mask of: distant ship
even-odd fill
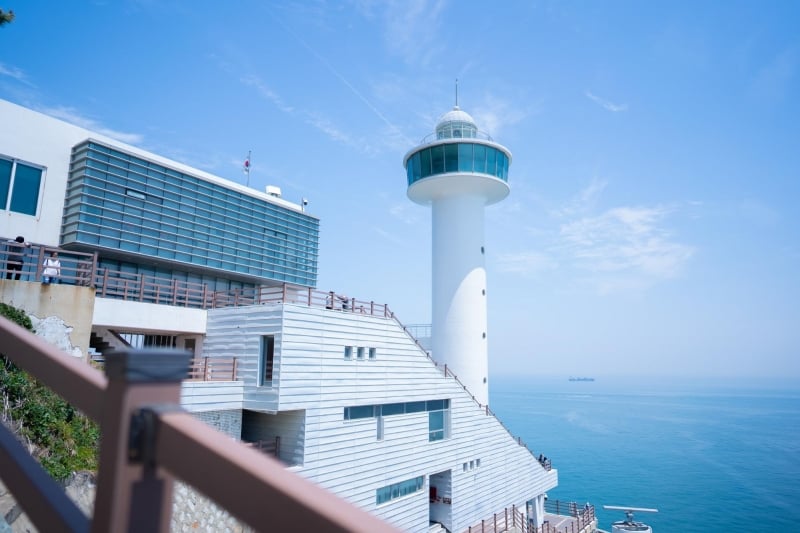
[[[595,378],[591,377],[569,377],[569,381],[586,382],[591,382],[595,381]]]

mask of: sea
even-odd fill
[[[498,377],[491,379],[490,407],[515,437],[520,437],[536,455],[546,455],[558,471],[559,486],[548,492],[548,499],[595,504],[600,528],[610,531],[612,521],[624,519],[623,512],[602,509],[603,504],[658,509],[658,513],[637,513],[634,518],[650,525],[655,533],[712,532],[800,532],[800,381],[665,378],[643,377],[599,377],[592,381],[569,381],[567,377]]]

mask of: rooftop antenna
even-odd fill
[[[458,80],[456,77],[455,84],[455,108],[458,109]]]

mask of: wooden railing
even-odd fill
[[[189,365],[189,353],[170,350],[137,350],[109,355],[106,361],[106,375],[58,349],[6,319],[0,317],[0,344],[4,355],[91,418],[99,422],[101,430],[98,482],[93,517],[87,518],[6,427],[0,425],[0,471],[4,483],[39,531],[100,532],[168,532],[171,518],[173,478],[180,479],[196,488],[256,531],[289,531],[386,533],[398,531],[377,518],[286,469],[277,460],[234,441],[179,408],[181,382]]]
[[[188,378],[189,381],[235,381],[237,373],[237,357],[207,357],[193,358],[190,364]]]
[[[587,533],[595,524],[594,506],[588,505],[580,507],[574,502],[562,502],[550,500],[545,500],[544,509],[545,513],[572,517],[568,522],[559,526],[553,526],[547,521],[540,527],[533,526],[526,518],[523,512],[514,506],[505,509],[499,513],[495,513],[491,518],[484,520],[479,524],[470,527],[463,533],[498,533],[515,530],[520,533]]]
[[[273,456],[277,458],[280,457],[280,446],[281,440],[280,436],[276,436],[274,439],[264,440],[260,440],[252,442],[248,442],[245,444],[263,453]]]
[[[52,252],[57,252],[60,265],[60,273],[54,282],[83,286],[88,286],[92,285],[93,272],[97,270],[97,254],[68,251],[61,248],[30,244],[10,242],[6,239],[0,238],[0,278],[4,279],[41,282],[44,266],[44,260],[49,257]],[[19,270],[15,269],[16,265],[19,265]]]
[[[487,520],[482,520],[481,523],[470,527],[463,533],[498,533],[510,531],[516,531],[519,533],[531,533],[528,522],[525,517],[524,513],[517,509],[515,505],[509,508],[505,508],[502,512],[493,514],[491,518]]]
[[[595,510],[594,506],[589,504],[581,505],[575,502],[565,502],[557,500],[545,500],[544,505],[545,512],[551,514],[564,516],[568,516],[572,518],[567,524],[557,527],[546,523],[541,527],[532,529],[531,533],[582,533],[593,529],[596,524]]]

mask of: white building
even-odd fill
[[[545,492],[557,485],[557,472],[540,464],[526,446],[510,435],[477,394],[436,364],[386,307],[366,300],[341,301],[335,294],[315,291],[319,221],[297,205],[0,100],[0,190],[6,197],[0,229],[3,240],[22,234],[32,243],[22,280],[0,279],[0,295],[32,313],[54,312],[69,322],[87,314],[87,305],[72,309],[76,294],[91,295],[93,344],[119,346],[132,342],[172,345],[193,350],[208,381],[185,381],[182,399],[183,407],[235,438],[262,444],[290,468],[408,532],[428,531],[432,522],[458,533],[513,507],[541,526]],[[57,247],[64,262],[64,283],[41,287],[36,256]],[[492,173],[504,183],[507,177],[508,151],[492,143],[507,158],[488,171],[484,168],[458,169],[459,175]],[[219,373],[224,358],[236,359],[235,375]],[[434,356],[439,357],[447,348],[437,345],[434,323]]]

